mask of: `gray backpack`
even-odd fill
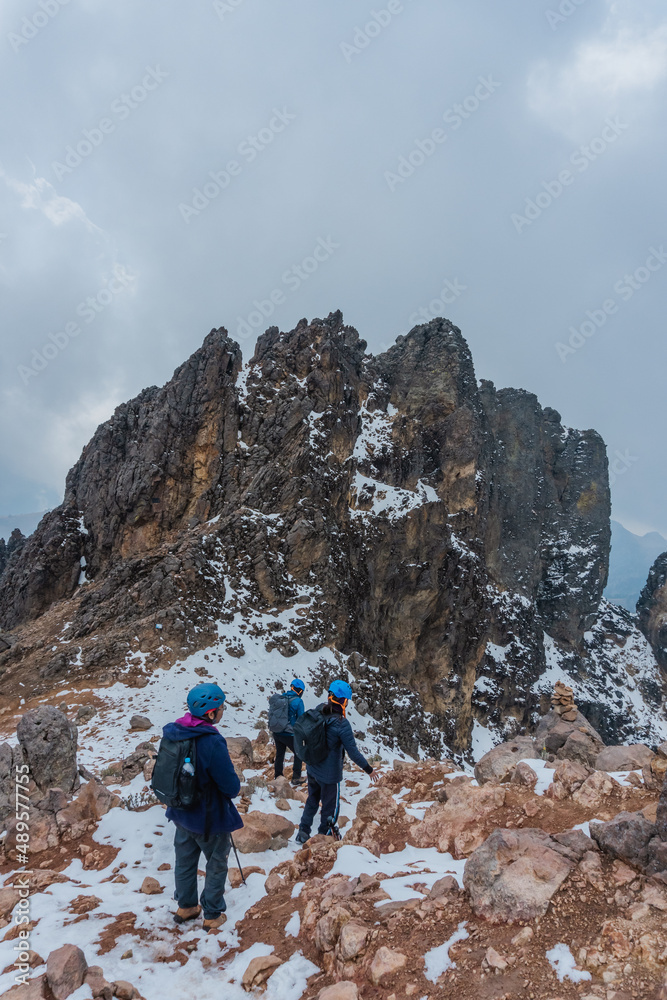
[[[268,726],[271,732],[276,733],[281,733],[287,731],[289,727],[289,711],[290,699],[289,694],[275,692],[269,699],[268,718]]]

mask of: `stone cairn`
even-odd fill
[[[554,691],[551,702],[553,710],[565,721],[570,722],[576,721],[578,712],[573,695],[573,689],[560,681],[557,681],[554,687]]]

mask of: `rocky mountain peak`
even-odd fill
[[[379,357],[366,354],[366,344],[338,312],[282,332],[273,326],[262,335],[247,363],[224,329],[214,330],[164,387],[146,389],[100,426],[68,476],[65,500],[8,560],[0,581],[0,625],[10,632],[11,650],[0,657],[7,682],[27,663],[43,679],[95,669],[106,677],[118,675],[129,662],[162,663],[214,641],[216,619],[252,606],[275,614],[300,606],[298,625],[277,628],[267,642],[285,653],[331,645],[350,660],[395,739],[414,748],[435,738],[465,749],[476,725],[499,727],[510,734],[528,724],[544,698],[541,679],[557,666],[572,676],[602,678],[588,684],[589,711],[605,714],[604,671],[626,669],[603,639],[601,599],[607,576],[610,505],[605,445],[597,433],[563,428],[557,411],[543,408],[532,393],[477,383],[470,351],[460,331],[444,318],[419,326]],[[639,674],[656,674],[639,705],[614,705],[608,726],[645,733],[652,706],[663,698],[663,680],[648,653]],[[67,624],[67,640],[55,655],[46,655],[53,643],[37,636],[47,625],[51,634]]]

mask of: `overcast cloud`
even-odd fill
[[[0,515],[39,509],[60,502],[66,473],[99,422],[146,385],[162,384],[213,327],[225,326],[249,353],[259,328],[257,303],[283,329],[338,308],[378,352],[424,315],[444,314],[461,328],[473,352],[478,377],[533,391],[571,426],[596,428],[607,441],[613,472],[614,516],[633,531],[666,530],[665,333],[667,266],[665,195],[667,16],[664,2],[612,0],[377,0],[246,0],[140,3],[134,0],[4,0],[0,12],[0,88],[4,123],[0,164],[0,285],[2,320]],[[317,269],[301,264],[318,246]]]

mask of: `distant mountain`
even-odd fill
[[[12,532],[16,527],[21,531],[23,535],[28,536],[33,533],[46,511],[27,513],[16,515],[0,516],[0,538],[4,538],[7,542]]]
[[[667,550],[667,539],[655,531],[639,536],[629,531],[618,522],[612,520],[612,536],[608,583],[605,592],[605,597],[610,601],[634,613],[639,595],[646,583],[649,570],[657,556]]]

